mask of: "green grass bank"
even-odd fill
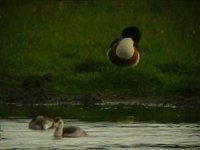
[[[199,2],[194,1],[154,0],[126,0],[122,1],[114,0],[107,1],[101,0],[93,1],[71,0],[67,1],[61,0],[9,0],[11,1],[0,0],[0,90],[2,95],[11,89],[18,89],[25,78],[32,75],[39,75],[50,74],[53,80],[44,87],[49,92],[60,92],[69,94],[76,93],[101,93],[105,95],[114,94],[130,94],[134,96],[157,97],[168,97],[175,96],[180,98],[185,96],[187,100],[193,97],[199,101],[200,93],[200,33]],[[136,68],[127,67],[125,68],[117,67],[109,63],[106,54],[111,41],[120,36],[121,30],[131,24],[140,28],[142,35],[139,45],[141,56],[141,60],[139,64]]]

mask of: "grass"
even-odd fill
[[[8,2],[0,0],[0,79],[1,89],[5,89],[5,87],[19,87],[24,78],[33,74],[43,75],[47,73],[53,75],[53,80],[46,88],[48,91],[70,93],[98,92],[106,94],[111,93],[132,93],[139,96],[151,96],[182,95],[191,89],[197,89],[194,95],[200,97],[200,80],[200,58],[199,34],[200,29],[199,8],[197,2],[193,1],[174,1],[164,0],[160,1],[152,0],[141,1],[135,0],[131,1],[127,0],[123,1],[114,0],[108,1],[89,1],[73,0],[67,1],[35,0],[31,1],[19,0],[12,0]],[[136,68],[121,68],[111,65],[108,61],[106,54],[111,41],[120,36],[121,30],[125,27],[131,25],[137,26],[141,29],[142,37],[139,46],[141,54],[141,61]]]

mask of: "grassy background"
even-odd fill
[[[107,1],[102,0],[94,1],[88,1],[74,0],[70,1],[56,0],[9,0],[11,1],[0,0],[0,89],[13,88],[18,88],[25,77],[35,74],[42,75],[47,73],[52,75],[53,79],[46,88],[50,92],[79,93],[90,92],[94,93],[98,92],[106,94],[115,93],[130,93],[137,96],[168,96],[172,95],[189,96],[195,96],[200,97],[200,38],[200,15],[199,3],[194,1],[154,0],[149,1],[129,0],[119,1],[115,0]],[[123,68],[117,67],[109,63],[106,54],[111,41],[120,36],[121,30],[129,25],[134,25],[139,27],[142,33],[142,37],[139,46],[141,54],[141,61],[136,68],[127,67]]]

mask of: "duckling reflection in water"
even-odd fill
[[[86,132],[82,129],[78,127],[72,126],[64,126],[64,122],[62,118],[58,117],[57,117],[54,119],[55,123],[55,128],[56,128],[54,133],[54,137],[59,138],[66,137],[70,138],[70,137],[72,138],[75,137],[73,138],[78,137],[84,137],[88,136]]]
[[[33,118],[29,124],[29,129],[38,130],[43,130],[50,129],[54,128],[54,120],[51,118],[43,116],[39,115],[41,116],[36,116],[34,119]]]
[[[1,125],[0,123],[0,132],[2,132]],[[0,136],[0,140],[3,139],[5,139],[1,137],[1,133]]]

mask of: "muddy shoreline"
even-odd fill
[[[82,105],[87,106],[102,105],[107,104],[118,105],[116,104],[133,105],[153,106],[164,107],[172,107],[193,108],[200,108],[200,98],[198,97],[183,97],[177,96],[155,97],[151,97],[151,98],[143,96],[136,96],[129,94],[116,94],[104,95],[99,93],[95,94],[79,94],[63,94],[53,93],[43,94],[39,96],[37,95],[32,95],[26,96],[19,94],[15,94],[11,93],[13,94],[1,95],[0,96],[0,104],[22,105],[35,105],[33,104],[40,105]]]
[[[151,96],[146,93],[141,94],[141,93],[137,95],[129,92],[129,93],[120,92],[109,94],[103,93],[94,93],[90,92],[86,93],[63,93],[52,91],[48,91],[45,87],[46,84],[51,81],[51,76],[47,74],[42,76],[38,75],[33,75],[25,78],[21,85],[17,87],[0,87],[0,104],[6,104],[32,106],[36,104],[39,105],[46,105],[50,104],[59,105],[77,105],[92,106],[102,104],[115,104],[140,105],[149,106],[172,107],[195,108],[200,108],[200,97],[199,88],[188,88],[181,92],[179,92],[174,95],[172,93],[168,93],[168,95],[164,95],[160,96],[155,93],[155,96]]]

